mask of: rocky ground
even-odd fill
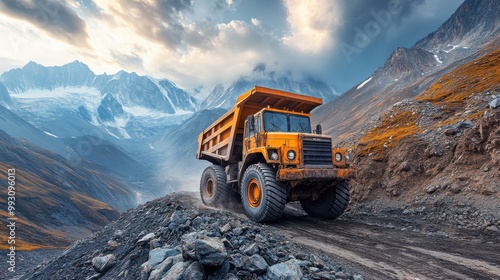
[[[297,203],[288,204],[283,218],[277,223],[263,225],[251,222],[244,214],[242,207],[236,205],[230,209],[218,210],[202,206],[198,193],[177,193],[155,200],[122,214],[119,220],[110,224],[91,237],[76,242],[64,252],[36,252],[36,256],[20,259],[18,263],[23,269],[15,274],[3,274],[1,279],[366,279],[432,279],[438,276],[442,279],[490,279],[500,275],[500,267],[497,256],[500,249],[500,233],[490,229],[474,229],[460,226],[450,220],[441,222],[434,214],[438,212],[425,207],[415,208],[411,206],[379,206],[372,202],[364,204],[353,203],[339,219],[333,221],[314,219],[306,215]],[[461,215],[449,214],[455,218]]]
[[[363,275],[345,269],[317,251],[305,247],[292,242],[279,231],[269,226],[253,223],[240,214],[234,214],[229,211],[210,209],[200,206],[198,196],[179,193],[152,201],[125,213],[116,221],[108,225],[92,237],[78,241],[56,258],[26,274],[22,279],[256,279],[363,279]]]

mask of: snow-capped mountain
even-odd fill
[[[14,69],[3,74],[0,78],[7,91],[3,92],[0,84],[0,102],[8,107],[12,102],[12,109],[15,113],[56,136],[61,137],[72,137],[90,134],[99,136],[106,134],[116,138],[145,137],[155,133],[150,130],[163,127],[165,123],[178,123],[190,116],[196,108],[196,100],[185,91],[166,79],[160,80],[121,71],[113,75],[96,75],[83,63],[76,61],[62,66],[45,67],[34,62],[30,62],[22,68]]]
[[[232,107],[239,96],[252,88],[256,85],[273,88],[322,98],[324,103],[330,101],[338,94],[336,90],[322,81],[309,77],[298,79],[292,79],[289,75],[279,74],[273,71],[267,71],[265,64],[259,64],[254,69],[251,75],[245,76],[230,84],[225,86],[221,84],[216,86],[205,100],[200,105],[201,109],[220,108],[228,109]]]
[[[90,87],[94,82],[96,76],[88,67],[88,66],[78,61],[73,62],[62,66],[56,66],[46,67],[31,61],[22,68],[13,69],[1,75],[1,80],[10,93],[22,93],[34,89],[38,89],[51,91],[58,88],[79,87],[85,86]]]

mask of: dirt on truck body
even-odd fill
[[[321,128],[318,124],[313,134],[310,121],[310,112],[322,103],[322,99],[279,90],[256,86],[239,97],[234,107],[202,132],[199,136],[197,158],[210,161],[213,165],[206,168],[202,175],[200,183],[200,192],[203,203],[210,206],[223,206],[228,203],[235,192],[239,194],[247,216],[257,222],[274,222],[282,216],[287,202],[300,201],[303,208],[310,216],[333,219],[338,217],[343,213],[349,202],[349,180],[356,176],[356,171],[349,167],[343,150],[332,146],[332,138],[321,134]]]

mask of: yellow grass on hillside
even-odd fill
[[[500,50],[496,50],[479,58],[457,67],[449,73],[443,76],[435,83],[423,93],[414,99],[418,101],[431,102],[435,104],[451,106],[455,105],[462,104],[472,95],[482,92],[497,89],[500,85]]]
[[[43,249],[63,249],[67,247],[65,246],[53,246],[43,245],[31,243],[27,241],[21,239],[17,239],[15,245],[9,245],[8,242],[8,237],[4,236],[0,236],[0,250],[7,250],[9,251],[11,246],[15,246],[15,251],[31,251]]]
[[[472,97],[477,94],[500,89],[500,50],[496,50],[479,58],[459,66],[449,73],[443,76],[435,83],[422,93],[415,98],[416,101],[425,102],[431,102],[433,105],[442,107],[448,116],[439,122],[435,123],[434,128],[446,125],[450,125],[464,119],[475,120],[482,116],[487,109],[479,110],[468,115],[454,114],[457,112],[463,112],[464,108],[468,106]],[[365,156],[372,155],[374,160],[383,160],[384,156],[384,148],[391,148],[402,138],[420,133],[424,130],[418,124],[420,119],[420,115],[408,109],[397,107],[392,114],[384,114],[380,123],[376,126],[370,129],[358,142],[358,156]]]
[[[384,114],[379,125],[369,130],[367,134],[358,141],[358,155],[363,156],[367,156],[371,154],[374,156],[374,160],[383,160],[383,149],[392,147],[401,139],[409,135],[413,135],[419,133],[421,130],[417,123],[420,117],[419,114],[412,112],[411,109],[400,108],[399,110],[395,110],[392,114]]]

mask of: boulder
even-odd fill
[[[258,274],[262,274],[266,272],[268,268],[268,264],[267,263],[263,257],[257,254],[255,254],[250,257],[247,257],[246,261],[245,262],[245,269],[250,272],[253,273]]]
[[[227,253],[224,244],[219,238],[209,237],[195,232],[184,235],[182,238],[182,246],[183,256],[192,258],[194,260],[199,261],[202,265],[209,266],[218,266],[222,264],[227,257]]]
[[[149,244],[150,241],[155,238],[155,234],[151,232],[152,233],[149,233],[144,236],[137,241],[137,245],[142,245]]]
[[[499,107],[500,107],[500,98],[496,98],[490,102],[489,105],[491,108],[495,109]]]
[[[116,264],[116,258],[113,254],[109,254],[104,256],[94,257],[92,260],[92,265],[95,271],[100,273],[108,271],[110,268]]]
[[[266,275],[268,279],[273,280],[288,280],[301,279],[302,277],[302,272],[300,266],[294,261],[296,260],[290,260],[285,262],[276,264],[270,267],[269,268]]]
[[[179,280],[184,279],[183,276],[186,269],[191,263],[193,261],[189,261],[187,262],[182,262],[178,263],[171,267],[171,269],[165,274],[163,278],[160,279],[164,280]]]
[[[192,263],[185,269],[185,270],[183,274],[183,279],[194,280],[200,280],[205,279],[205,274],[203,266],[198,262],[196,261]]]
[[[162,262],[167,258],[176,255],[180,254],[177,250],[169,248],[158,248],[151,250],[149,253],[149,263],[154,267]]]

